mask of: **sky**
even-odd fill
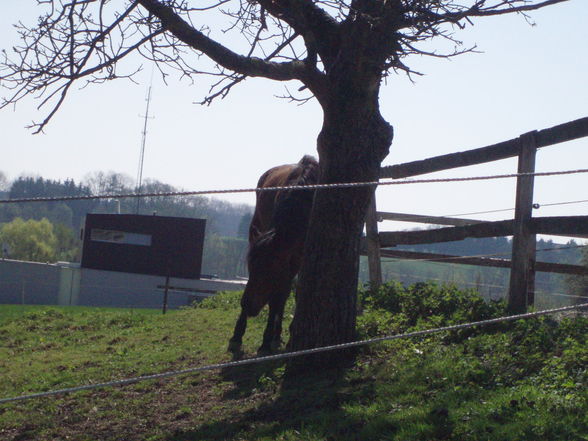
[[[547,128],[588,115],[588,1],[572,0],[532,13],[533,27],[519,15],[484,18],[455,35],[468,46],[476,45],[479,53],[466,54],[449,60],[416,56],[405,61],[426,75],[409,80],[404,74],[391,74],[381,91],[381,113],[394,126],[395,134],[391,150],[383,165],[391,165],[490,145],[538,129]],[[316,154],[316,139],[321,127],[322,111],[314,100],[301,106],[280,98],[286,87],[295,91],[301,84],[286,84],[263,79],[249,79],[233,90],[228,97],[209,106],[196,105],[206,91],[206,82],[172,81],[166,86],[156,74],[152,84],[151,117],[148,122],[143,176],[164,182],[185,190],[252,188],[261,174],[274,165],[297,162],[304,154]],[[137,173],[147,94],[151,77],[151,65],[144,63],[138,84],[121,80],[74,90],[42,134],[34,135],[24,126],[45,117],[47,109],[36,110],[39,100],[27,99],[15,106],[0,111],[0,170],[11,180],[23,175],[80,181],[95,171],[125,173],[134,179]],[[377,189],[377,210],[441,216],[514,208],[515,184],[514,179],[469,183],[387,186]],[[547,204],[588,199],[587,174],[536,178],[534,203]],[[539,150],[536,171],[555,171],[588,168],[588,138]],[[36,1],[2,0],[0,7],[0,47],[8,50],[17,43],[17,35],[11,24],[19,20],[34,23]],[[422,176],[427,177],[456,177],[516,173],[516,160],[512,159]],[[534,212],[535,216],[586,215],[588,203],[542,207]],[[493,221],[512,217],[512,211],[465,216]],[[253,193],[222,197],[233,202],[254,204]],[[393,230],[407,225],[388,222],[379,225],[382,230]]]

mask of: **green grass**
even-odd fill
[[[12,305],[0,304],[0,324],[22,317],[27,314],[46,310],[57,309],[63,312],[71,311],[75,313],[90,312],[88,313],[107,312],[125,312],[133,314],[161,314],[161,310],[155,309],[130,309],[108,308],[87,307],[73,306],[62,306],[58,307],[50,306],[24,305]],[[169,313],[173,313],[175,311],[170,309]]]
[[[543,318],[413,340],[399,340],[365,348],[348,369],[293,376],[283,363],[259,364],[147,382],[121,387],[99,389],[0,405],[0,440],[40,440],[124,440],[181,441],[204,440],[362,440],[433,441],[440,440],[512,441],[588,441],[588,319],[579,317],[557,320]],[[0,398],[231,360],[225,349],[238,313],[238,295],[224,294],[206,302],[203,307],[180,310],[163,315],[155,311],[78,308],[0,306]],[[362,338],[502,315],[503,304],[484,304],[475,293],[423,284],[408,288],[392,284],[378,291],[360,296],[365,310],[357,328]],[[265,316],[250,320],[244,346],[247,356],[252,356],[260,342]],[[290,302],[286,316],[293,312]]]

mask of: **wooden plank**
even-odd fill
[[[519,150],[519,140],[517,138],[489,146],[475,149],[438,156],[426,159],[400,164],[390,166],[382,167],[380,173],[380,178],[391,178],[396,179],[426,174],[449,169],[474,165],[508,158],[516,156]]]
[[[441,217],[437,216],[419,215],[402,213],[388,212],[377,212],[378,220],[388,220],[399,221],[440,225],[463,226],[486,222],[481,220],[476,220],[461,218]]]
[[[509,287],[509,292],[507,298],[507,310],[514,314],[523,313],[527,311],[530,289],[534,284],[531,269],[534,265],[536,240],[531,231],[531,224],[534,183],[534,176],[519,176],[517,180],[516,193],[515,216],[513,224],[512,259]],[[518,173],[535,173],[536,145],[536,131],[521,136],[521,148],[518,163]]]
[[[380,246],[378,230],[378,223],[376,209],[375,190],[372,195],[372,199],[368,208],[366,219],[367,257],[368,255],[368,266],[370,282],[371,286],[375,288],[381,286],[382,282],[382,278],[380,252]]]
[[[487,222],[459,227],[450,227],[427,230],[394,232],[379,232],[381,247],[388,247],[403,244],[420,244],[446,242],[463,240],[469,237],[474,237],[478,238],[508,236],[513,234],[513,220],[504,220],[502,221]]]
[[[541,130],[537,132],[537,147],[539,148],[573,140],[588,136],[588,117],[584,117],[579,119],[562,124],[549,128]]]
[[[379,232],[381,247],[387,247],[404,244],[417,244],[445,242],[462,240],[471,237],[481,238],[486,237],[496,237],[513,235],[513,220],[504,220],[503,221],[485,222],[462,226],[413,231]],[[577,237],[588,236],[588,216],[567,216],[563,217],[540,217],[532,218],[530,222],[530,231],[534,234],[544,234]]]
[[[381,252],[382,257],[403,259],[406,260],[412,260],[436,262],[452,264],[461,264],[492,267],[509,268],[511,263],[509,259],[489,258],[478,257],[458,256],[443,254],[398,250],[382,249]]]
[[[529,265],[528,293],[527,302],[527,306],[534,306],[535,302],[536,274],[536,254],[537,234],[531,234],[529,238],[529,246],[528,253],[530,262]]]
[[[531,222],[533,232],[537,234],[544,234],[577,237],[588,237],[588,216],[559,216],[555,217],[534,217]]]
[[[484,147],[458,152],[406,163],[383,167],[381,167],[380,178],[402,178],[421,175],[444,170],[490,162],[517,156],[519,152],[519,137]],[[588,116],[576,120],[538,131],[537,136],[537,144],[539,148],[588,136]]]
[[[479,257],[455,256],[451,255],[398,250],[382,249],[381,254],[382,257],[401,259],[429,261],[433,262],[450,263],[490,267],[511,268],[511,259],[506,259]],[[563,274],[582,275],[588,275],[588,267],[568,264],[561,264],[545,262],[535,262],[535,270],[539,272],[546,272]]]

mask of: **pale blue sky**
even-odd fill
[[[549,127],[588,115],[588,1],[573,0],[531,14],[537,26],[529,26],[521,16],[494,17],[476,21],[474,27],[456,34],[468,45],[476,44],[483,54],[468,54],[449,61],[416,57],[408,61],[412,67],[427,74],[412,84],[404,75],[391,75],[381,93],[382,112],[395,129],[395,140],[384,166],[479,147],[515,137],[531,130]],[[152,109],[154,120],[150,120],[143,175],[189,190],[253,187],[261,173],[273,165],[297,161],[305,153],[315,154],[322,113],[315,102],[300,107],[274,96],[284,94],[284,84],[261,79],[249,79],[226,98],[207,108],[196,104],[206,86],[172,81],[167,87],[156,77],[153,88]],[[74,91],[42,135],[33,135],[24,126],[32,120],[41,120],[46,113],[35,109],[37,102],[30,99],[0,113],[0,168],[11,180],[25,173],[56,179],[74,178],[77,182],[90,172],[114,170],[135,177],[138,165],[143,113],[151,69],[147,64],[139,86],[123,80]],[[483,183],[389,186],[378,189],[379,210],[438,215],[447,215],[513,207],[514,180],[481,182]],[[541,178],[536,181],[535,202],[544,203],[588,199],[587,174],[565,177]],[[588,139],[542,149],[538,154],[537,169],[543,171],[588,168]],[[35,1],[2,0],[0,19],[0,47],[10,49],[15,43],[16,35],[10,24],[19,19],[31,23]],[[486,165],[448,171],[432,176],[461,176],[516,172],[514,159]],[[587,214],[588,203],[539,209],[537,216]],[[226,197],[233,201],[253,203],[253,194]],[[486,219],[509,218],[510,212],[475,216]]]

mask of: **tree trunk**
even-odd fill
[[[359,259],[359,244],[365,218],[374,187],[360,187],[359,188],[325,189],[316,192],[307,235],[304,258],[301,269],[296,294],[296,311],[290,330],[289,350],[299,350],[347,342],[355,339],[356,311]],[[344,93],[333,92],[329,103],[322,105],[325,112],[323,127],[318,139],[318,145],[321,183],[377,181],[382,160],[388,153],[393,134],[392,128],[380,115],[377,100],[377,89],[366,94],[365,83],[363,93],[350,96],[349,89]],[[307,366],[337,366],[350,355],[338,351],[323,353],[302,361]],[[301,367],[301,362],[295,362],[294,366]]]

